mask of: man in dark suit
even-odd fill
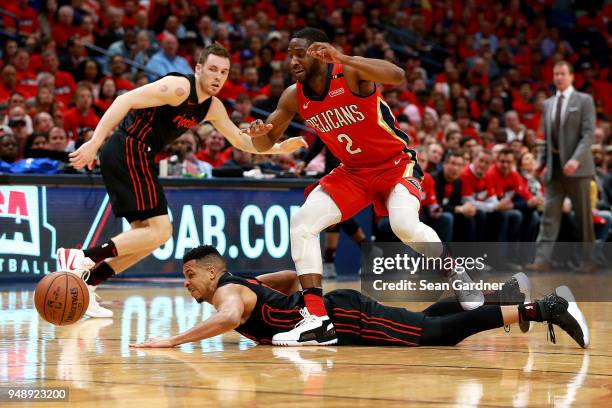
[[[546,145],[540,160],[541,166],[547,166],[543,178],[545,185],[545,200],[544,211],[538,238],[538,247],[535,262],[527,266],[528,270],[543,271],[550,269],[550,258],[554,241],[557,239],[561,222],[563,200],[566,196],[570,198],[575,213],[579,240],[583,242],[593,242],[595,238],[591,211],[590,182],[596,173],[591,148],[593,142],[595,126],[595,107],[591,95],[576,91],[572,85],[574,77],[572,65],[565,61],[558,61],[554,67],[554,83],[557,89],[556,94],[544,101],[543,122]]]

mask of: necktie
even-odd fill
[[[556,109],[554,119],[553,121],[552,136],[553,145],[555,150],[558,150],[559,146],[559,136],[561,120],[561,115],[563,102],[564,98],[563,94],[560,94],[557,101]]]

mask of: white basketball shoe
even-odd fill
[[[311,315],[305,307],[300,310],[303,319],[296,324],[295,328],[287,332],[278,333],[272,337],[272,345],[285,346],[297,346],[320,345],[331,345],[336,344],[338,340],[336,334],[335,329],[333,324],[328,316],[320,317],[315,315]]]
[[[80,277],[85,281],[88,279],[90,271],[95,265],[95,262],[85,256],[82,250],[73,248],[60,248],[57,250],[58,270],[70,272]],[[112,310],[102,307],[99,303],[99,297],[95,292],[96,286],[87,285],[89,292],[89,304],[85,314],[90,317],[95,318],[110,318],[114,316]]]

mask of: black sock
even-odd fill
[[[95,247],[89,248],[83,251],[86,257],[89,257],[93,261],[97,263],[103,261],[107,258],[117,257],[117,250],[113,241],[109,240],[101,245]]]
[[[539,304],[535,302],[533,303],[523,304],[519,304],[518,307],[519,313],[519,317],[521,321],[532,321],[541,322],[543,321],[540,309]]]
[[[104,282],[111,277],[115,275],[115,272],[109,264],[105,262],[102,262],[96,266],[90,271],[90,275],[86,281],[87,285],[96,286]]]
[[[334,248],[327,248],[325,252],[324,258],[324,262],[329,263],[334,262],[336,249]]]

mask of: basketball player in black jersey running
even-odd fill
[[[171,73],[158,80],[117,97],[101,119],[91,139],[70,155],[70,162],[77,169],[87,166],[91,169],[98,151],[109,134],[116,129],[102,149],[99,156],[102,176],[109,195],[113,210],[117,217],[125,217],[133,228],[117,236],[99,246],[83,250],[59,248],[57,253],[60,269],[75,271],[83,276],[92,291],[95,287],[113,275],[126,269],[147,256],[171,237],[172,227],[168,214],[167,203],[156,172],[154,157],[164,146],[171,143],[187,130],[205,120],[211,122],[221,134],[239,149],[253,153],[258,153],[251,141],[251,136],[269,131],[273,125],[256,124],[245,131],[239,130],[231,121],[221,101],[214,96],[221,90],[228,76],[230,65],[229,54],[220,44],[213,44],[203,50],[195,68],[195,75],[186,75]],[[275,145],[263,154],[289,153],[306,145],[302,138],[292,138]],[[112,317],[112,311],[101,307],[97,301],[95,294],[91,293],[89,306],[86,314],[91,317]]]
[[[501,327],[522,321],[548,322],[551,341],[555,342],[553,324],[563,329],[584,349],[589,346],[589,332],[585,319],[568,287],[560,286],[550,295],[533,303],[523,303],[526,292],[530,290],[527,276],[517,274],[498,291],[485,294],[485,305],[465,312],[456,298],[442,299],[421,312],[414,312],[401,308],[385,306],[354,290],[342,289],[327,293],[324,297],[325,306],[336,331],[339,345],[396,346],[451,346],[476,333]],[[171,347],[212,337],[233,330],[260,344],[271,344],[274,335],[285,330],[301,320],[300,311],[304,306],[302,294],[298,291],[298,280],[295,271],[284,271],[262,275],[255,279],[245,279],[228,273],[225,261],[213,246],[201,246],[186,253],[183,259],[185,286],[198,302],[206,301],[214,306],[217,313],[183,333],[165,339],[154,339],[132,346],[139,347]],[[308,339],[301,339],[304,345],[310,345]],[[527,282],[522,288],[518,281]],[[317,344],[313,337],[312,344]]]

